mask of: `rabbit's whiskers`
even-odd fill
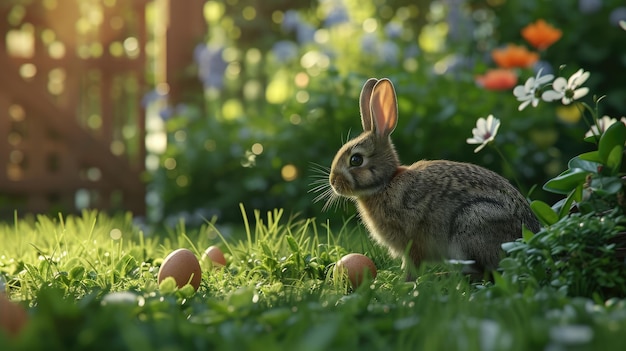
[[[318,193],[313,201],[316,203],[325,200],[322,211],[326,211],[331,208],[337,209],[341,203],[341,208],[346,208],[346,198],[337,195],[333,190],[329,182],[330,168],[316,163],[311,163],[311,170],[315,173],[310,177],[314,179],[310,184],[311,188],[308,192],[311,193]]]

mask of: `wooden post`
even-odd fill
[[[198,92],[202,92],[202,86],[197,76],[186,76],[185,70],[194,62],[193,57],[194,50],[197,45],[203,41],[207,33],[207,28],[206,21],[203,15],[204,0],[188,0],[184,1],[176,0],[167,0],[168,26],[166,34],[166,62],[165,66],[166,70],[166,82],[169,86],[169,102],[174,105],[183,101],[186,93],[191,91]]]

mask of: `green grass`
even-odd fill
[[[306,219],[286,219],[280,210],[262,215],[258,213],[230,236],[223,236],[211,222],[199,229],[187,230],[183,224],[159,234],[143,232],[134,226],[131,215],[111,217],[95,212],[85,212],[80,216],[39,217],[0,224],[0,272],[6,282],[7,295],[28,309],[29,320],[19,337],[11,338],[0,332],[0,348],[18,350],[312,350],[597,350],[622,349],[626,330],[626,304],[621,299],[599,300],[567,297],[564,293],[547,287],[521,291],[511,284],[472,284],[452,266],[434,265],[422,267],[417,282],[405,282],[399,261],[390,259],[382,248],[373,245],[355,219],[337,229]],[[178,290],[157,283],[158,266],[169,252],[184,246],[199,255],[210,245],[221,246],[229,263],[225,270],[204,270],[199,291],[186,288]],[[348,252],[361,252],[372,258],[378,268],[377,279],[352,291],[343,280],[332,277],[333,263]]]

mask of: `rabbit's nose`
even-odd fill
[[[341,194],[345,191],[346,184],[345,183],[345,178],[339,173],[331,173],[329,180],[331,187],[336,193]]]
[[[337,188],[338,182],[339,182],[338,178],[338,174],[336,173],[331,173],[329,177],[329,182],[332,188],[336,190]]]

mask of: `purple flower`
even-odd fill
[[[346,23],[350,21],[349,15],[347,10],[343,4],[337,4],[332,7],[328,12],[324,21],[326,27],[330,27],[341,24]]]
[[[297,39],[300,44],[306,44],[311,42],[314,40],[314,36],[316,29],[311,25],[307,23],[300,23],[296,29],[297,33]]]
[[[331,27],[345,23],[350,22],[349,14],[343,0],[319,0],[320,8],[324,10],[325,15],[324,20],[324,25],[327,27]]]
[[[364,34],[361,40],[361,51],[366,54],[375,54],[377,51],[377,40],[378,42],[376,35],[372,33],[367,33],[365,34]]]
[[[221,89],[223,85],[224,75],[227,65],[222,55],[224,50],[224,46],[200,44],[194,49],[194,58],[198,66],[198,76],[206,89],[213,88]]]
[[[285,63],[290,61],[294,59],[298,56],[298,46],[294,42],[286,40],[282,40],[284,41],[279,41],[274,44],[272,48],[272,51],[277,60],[281,63]]]
[[[399,47],[395,42],[391,41],[386,41],[382,43],[381,48],[380,57],[383,62],[390,64],[397,63],[399,55]]]
[[[141,106],[145,108],[146,107],[153,102],[157,101],[168,96],[167,95],[158,89],[154,89],[149,92],[145,94],[142,98],[141,102]]]
[[[162,120],[166,121],[170,119],[170,118],[174,116],[174,110],[171,106],[167,106],[165,107],[159,111],[159,116]]]
[[[626,21],[626,7],[618,7],[612,11],[610,15],[609,20],[612,25],[618,26],[620,25],[620,21]]]
[[[588,14],[594,13],[598,11],[599,11],[602,6],[602,0],[579,0],[579,9],[581,13]]]
[[[315,28],[311,25],[303,21],[300,15],[297,11],[293,10],[289,10],[285,12],[281,26],[284,32],[290,32],[295,31],[296,33],[297,41],[301,44],[305,44],[313,41],[315,32]]]
[[[296,30],[301,21],[300,15],[297,11],[293,10],[289,10],[284,13],[284,14],[281,26],[284,31],[289,32]]]
[[[416,44],[411,44],[405,48],[404,53],[404,57],[407,58],[417,58],[420,54],[420,49],[418,45]]]
[[[390,22],[385,25],[384,31],[388,39],[394,39],[400,37],[403,31],[403,28],[401,23],[395,22]]]
[[[547,75],[548,74],[553,74],[554,71],[552,65],[548,62],[544,60],[540,60],[533,66],[533,70],[535,73],[542,72]]]
[[[178,104],[174,107],[168,105],[159,111],[159,115],[161,119],[165,121],[175,116],[177,116],[186,115],[188,111],[188,106],[184,104]]]
[[[471,39],[473,31],[474,31],[472,21],[469,19],[464,10],[466,0],[446,0],[445,2],[447,6],[448,10],[446,21],[449,27],[448,36],[450,39],[458,41]]]

